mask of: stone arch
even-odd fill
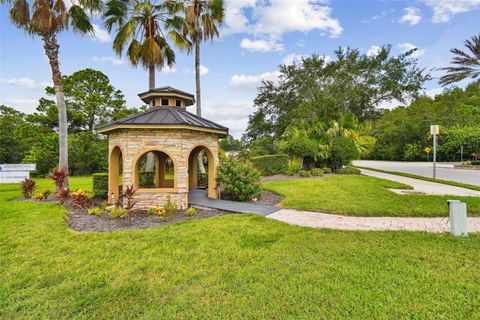
[[[138,152],[132,163],[132,184],[135,189],[145,190],[139,187],[139,177],[138,166],[140,159],[148,153],[152,152],[156,154],[156,176],[162,173],[161,167],[162,167],[162,158],[159,158],[159,154],[160,156],[164,155],[165,157],[163,159],[170,158],[173,164],[174,173],[174,177],[171,185],[161,185],[157,184],[155,188],[145,189],[153,192],[157,191],[162,192],[174,192],[177,190],[178,172],[177,160],[168,152],[159,148],[154,147],[150,148],[144,149]]]
[[[124,159],[123,155],[124,155],[123,151],[121,147],[117,145],[115,145],[110,153],[109,160],[108,186],[108,204],[118,204],[120,198],[121,192],[120,187],[124,188],[123,187],[123,178],[122,180],[122,184],[119,183],[120,169],[120,160],[122,160],[122,164],[123,166]]]
[[[188,154],[188,183],[189,189],[194,189],[198,188],[198,170],[197,159],[200,151],[204,151],[207,155],[208,167],[207,193],[209,198],[217,199],[216,176],[217,161],[213,153],[210,148],[202,144],[192,146]]]

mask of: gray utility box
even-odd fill
[[[466,203],[455,200],[448,200],[449,213],[450,225],[450,231],[452,235],[457,236],[468,236],[468,227],[467,210]]]

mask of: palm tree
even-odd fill
[[[441,77],[439,83],[443,86],[449,85],[468,78],[475,79],[479,78],[480,74],[480,34],[464,42],[470,53],[454,48],[449,51],[455,55],[451,62],[453,66],[440,69],[448,72],[445,75]],[[480,78],[476,81],[480,82]]]
[[[180,33],[184,25],[184,19],[177,15],[183,10],[183,3],[177,1],[167,0],[158,2],[147,0],[136,0],[132,1],[124,0],[111,0],[106,3],[107,9],[105,13],[105,26],[110,33],[116,25],[117,29],[113,44],[113,47],[117,54],[121,56],[125,49],[128,57],[133,66],[140,64],[149,70],[149,89],[155,88],[155,68],[161,69],[166,65],[171,67],[175,62],[175,54],[167,40],[167,36],[179,48],[183,50],[190,50],[191,46],[190,42],[184,35]]]
[[[9,11],[11,20],[14,25],[19,28],[25,30],[27,34],[41,36],[45,53],[49,60],[52,72],[52,76],[58,109],[59,125],[59,167],[68,172],[68,137],[66,108],[62,78],[59,66],[59,46],[56,35],[62,31],[67,30],[70,25],[75,32],[82,33],[93,33],[94,30],[86,11],[95,12],[101,11],[102,5],[101,0],[80,0],[72,3],[69,10],[63,0],[34,0],[31,5],[27,0],[14,0],[12,6]],[[13,2],[11,0],[0,0],[1,4]],[[68,180],[64,186],[68,189]]]
[[[201,117],[201,98],[200,75],[200,45],[202,41],[211,40],[215,37],[219,37],[218,25],[222,24],[224,17],[224,0],[186,0],[185,15],[186,27],[185,31],[191,41],[195,46],[195,68],[196,90],[196,114]]]

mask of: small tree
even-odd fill
[[[316,159],[324,157],[324,149],[320,142],[315,140],[309,133],[306,129],[293,127],[288,127],[283,136],[283,140],[281,142],[281,149],[286,153],[291,156],[300,158],[301,164],[299,168],[299,172],[303,167],[304,157],[310,157]]]
[[[330,154],[329,160],[331,165],[332,169],[335,170],[343,166],[348,164],[358,156],[358,151],[355,144],[351,139],[344,137],[336,137],[331,141]]]

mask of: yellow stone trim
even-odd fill
[[[142,99],[142,100],[151,96],[158,97],[177,97],[182,98],[186,100],[193,101],[193,99],[191,96],[183,95],[179,93],[173,92],[150,92],[145,94],[139,95],[140,99]]]
[[[109,126],[102,129],[97,130],[97,133],[104,133],[118,129],[184,129],[200,131],[220,134],[226,136],[228,130],[221,130],[205,128],[187,125],[136,125],[118,124],[114,124],[116,125]]]
[[[142,193],[173,193],[178,194],[176,189],[174,188],[140,188],[135,192]]]

